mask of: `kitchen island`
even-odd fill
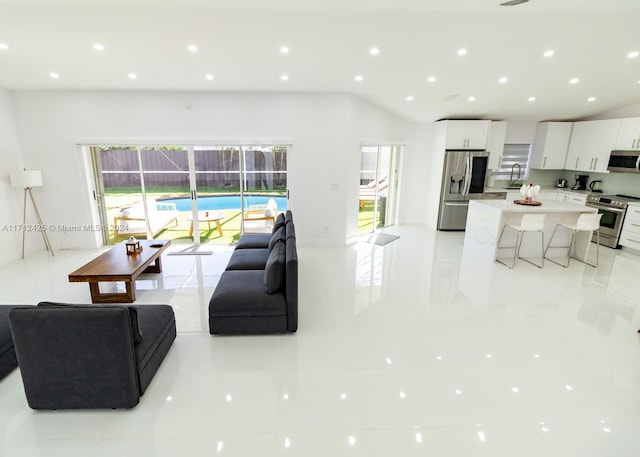
[[[518,224],[524,214],[545,214],[544,233],[544,248],[548,245],[555,226],[560,223],[571,224],[575,223],[581,214],[598,212],[595,208],[580,205],[549,200],[543,201],[541,206],[528,206],[515,204],[512,200],[471,200],[469,206],[465,233],[464,248],[465,252],[472,251],[477,260],[494,261],[498,258],[503,259],[510,259],[513,255],[513,248],[497,248],[497,241],[505,224]],[[540,257],[540,235],[535,233],[526,233],[523,240],[520,253],[520,257]],[[576,236],[575,245],[575,257],[582,260],[588,256],[591,245],[590,241],[591,233],[581,232]],[[553,246],[569,246],[571,238],[571,234],[569,230],[559,229],[554,237]],[[507,229],[504,234],[501,245],[506,246],[514,246],[516,237],[515,231]],[[548,256],[561,258],[567,256],[567,248],[554,248],[549,249]]]

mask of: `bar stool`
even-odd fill
[[[521,258],[519,255],[521,246],[525,233],[530,232],[536,232],[540,233],[541,239],[541,264],[539,265],[525,258],[522,259],[540,268],[542,268],[544,264],[544,235],[543,231],[545,216],[545,214],[524,214],[519,224],[505,224],[498,239],[497,248],[502,248],[506,247],[510,248],[514,248],[513,260],[511,266],[498,258],[496,258],[497,261],[513,269],[517,258]],[[508,227],[516,231],[516,240],[514,246],[501,246],[500,244],[507,227]]]
[[[599,259],[599,249],[600,239],[599,234],[600,220],[603,214],[597,213],[592,213],[588,214],[581,214],[575,224],[557,224],[552,233],[549,245],[545,251],[545,257],[551,261],[566,268],[569,264],[575,245],[575,239],[578,232],[591,232],[590,237],[590,241],[592,240],[594,231],[597,235],[596,252],[596,263],[592,264],[586,261],[582,262],[593,267],[597,267]],[[564,227],[572,232],[571,242],[569,246],[552,246],[553,240],[557,230],[560,227]],[[547,256],[547,251],[553,247],[568,248],[567,259],[565,265]],[[576,260],[581,260],[576,258]]]

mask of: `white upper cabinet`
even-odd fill
[[[507,122],[503,121],[491,121],[486,149],[489,152],[488,169],[496,169],[500,168],[501,159],[503,154],[507,129]]]
[[[615,149],[624,150],[640,150],[640,118],[630,118],[622,120],[620,130]]]
[[[537,125],[536,134],[529,163],[530,167],[536,169],[564,169],[573,122],[544,122]]]
[[[487,146],[487,140],[491,121],[487,120],[447,120],[446,123],[446,141],[445,145],[446,149],[460,150],[473,149],[484,150]]]
[[[598,172],[607,173],[608,162],[611,150],[615,149],[617,139],[620,126],[620,120],[613,120],[593,121],[575,122],[572,130],[570,142],[565,165],[565,169],[569,170]]]

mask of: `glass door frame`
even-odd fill
[[[145,169],[142,159],[142,149],[146,147],[181,146],[187,153],[189,184],[189,197],[191,201],[191,214],[194,228],[191,240],[196,247],[201,245],[199,233],[197,174],[195,159],[195,148],[205,146],[238,148],[239,154],[239,185],[240,207],[241,214],[244,215],[245,205],[244,195],[246,187],[245,183],[246,175],[245,151],[258,147],[285,147],[288,166],[288,157],[293,145],[289,142],[267,142],[263,143],[247,142],[230,143],[213,141],[186,142],[155,142],[151,141],[139,142],[112,142],[98,141],[96,142],[86,142],[79,145],[84,151],[92,171],[93,196],[96,203],[98,218],[102,226],[109,227],[105,201],[103,174],[100,156],[100,147],[110,146],[118,146],[135,148],[138,165],[136,172],[140,179],[140,184],[146,229],[148,239],[152,238],[149,223],[149,216],[144,178]],[[111,230],[106,230],[102,236],[103,245],[109,245],[109,235]],[[241,215],[241,234],[245,232],[244,219]],[[288,185],[284,195],[288,201]],[[283,173],[289,173],[286,168]],[[107,224],[103,224],[106,220]]]

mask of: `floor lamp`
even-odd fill
[[[23,214],[22,235],[22,259],[24,259],[25,244],[26,228],[27,230],[26,220],[27,194],[29,194],[36,216],[38,225],[37,228],[42,234],[46,249],[54,256],[54,253],[46,232],[46,227],[43,223],[35,200],[32,191],[32,187],[39,187],[43,185],[42,173],[38,170],[28,170],[24,170],[10,173],[10,180],[12,187],[24,189]]]

